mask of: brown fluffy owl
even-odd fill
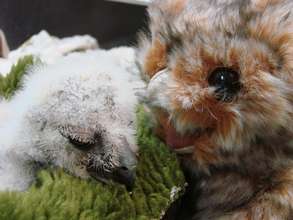
[[[211,220],[293,220],[293,65],[293,0],[155,0],[149,8],[150,32],[141,35],[137,58],[143,75],[148,83],[147,90],[143,97],[154,118],[154,128],[157,135],[164,140],[171,149],[178,153],[184,166],[188,171],[189,187],[185,196],[178,206],[180,210],[169,215],[176,219]]]

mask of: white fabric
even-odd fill
[[[61,57],[75,51],[94,49],[98,47],[97,41],[92,37],[88,35],[68,37],[60,39],[56,37],[52,36],[45,31],[41,31],[41,32],[33,36],[17,49],[9,53],[6,59],[0,57],[0,73],[5,76],[8,72],[9,73],[12,66],[14,64],[22,57],[26,55],[32,55],[35,57],[40,59],[43,63],[48,64],[52,64]]]

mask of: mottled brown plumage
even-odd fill
[[[172,214],[174,218],[180,215],[180,219],[204,220],[208,219],[263,220],[271,219],[278,220],[293,220],[293,43],[293,1],[289,0],[157,0],[149,7],[150,23],[150,34],[141,34],[137,58],[142,72],[149,84],[145,97],[146,105],[150,108],[155,120],[155,132],[174,150],[179,153],[183,163],[191,177],[191,186],[181,205],[181,214]]]

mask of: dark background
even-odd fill
[[[132,5],[128,4],[109,2],[102,0],[0,0],[0,27],[4,32],[7,38],[8,44],[12,50],[17,47],[32,35],[37,33],[43,29],[47,30],[50,34],[60,37],[64,37],[79,34],[89,34],[97,38],[101,46],[105,48],[121,45],[130,45],[135,43],[136,35],[137,31],[145,26],[146,22],[146,16],[145,7]]]

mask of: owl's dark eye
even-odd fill
[[[87,151],[91,149],[101,142],[101,135],[98,133],[94,133],[96,132],[89,129],[77,127],[76,126],[64,125],[65,126],[60,126],[59,125],[58,130],[61,135],[66,138],[71,145],[77,149],[84,151]]]
[[[216,89],[216,95],[217,99],[223,101],[228,102],[232,100],[233,100],[233,98],[237,93],[240,90],[241,86],[238,72],[228,68],[216,68],[209,76],[208,81],[209,85],[215,87]]]
[[[83,141],[79,140],[76,138],[74,138],[68,137],[68,141],[75,147],[80,150],[86,151],[92,149],[90,148],[94,147],[95,143],[93,142],[87,141]]]

